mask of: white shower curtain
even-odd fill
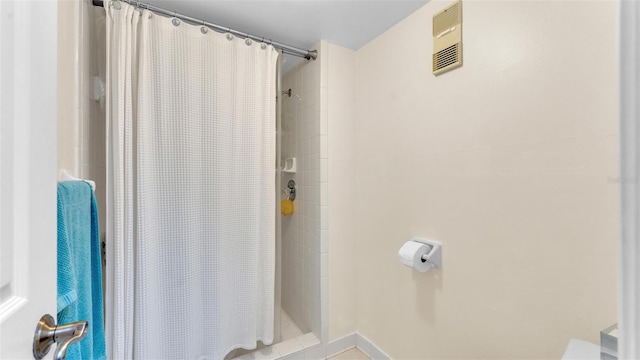
[[[107,325],[108,357],[115,359],[221,359],[234,348],[254,348],[258,339],[269,345],[273,340],[275,248],[275,82],[277,53],[272,46],[249,41],[146,11],[141,11],[122,2],[113,2],[107,9],[108,86],[107,111],[108,147],[107,294]]]

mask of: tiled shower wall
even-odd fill
[[[106,184],[105,133],[105,115],[104,100],[95,99],[94,78],[105,80],[106,58],[105,15],[103,8],[92,5],[91,0],[58,1],[58,37],[66,39],[58,43],[58,171],[65,170],[74,176],[95,181],[96,185],[95,193],[98,205],[101,233],[104,233],[105,222]]]
[[[282,217],[282,308],[303,332],[313,331],[320,339],[321,335],[321,307],[322,301],[321,290],[323,269],[326,269],[326,260],[322,266],[321,258],[327,253],[326,239],[327,225],[321,214],[326,213],[327,198],[326,193],[326,157],[322,160],[321,145],[324,141],[326,151],[326,136],[321,135],[321,122],[324,117],[326,126],[326,109],[323,109],[321,98],[321,68],[323,64],[321,57],[315,61],[301,61],[283,76],[282,89],[285,91],[291,88],[291,97],[284,95],[282,103],[282,159],[293,157],[297,158],[297,170],[295,174],[283,173],[282,182],[283,189],[291,178],[296,181],[298,194],[294,202],[295,210],[293,215]]]
[[[104,98],[96,87],[103,86],[106,76],[106,30],[105,26],[106,16],[103,7],[93,6],[91,0],[81,0],[80,5],[80,38],[79,55],[82,60],[78,62],[80,93],[79,102],[79,112],[81,136],[81,145],[80,160],[81,166],[80,177],[96,181],[96,189],[95,194],[99,210],[100,233],[102,238],[106,228],[106,128],[105,124],[106,118]]]

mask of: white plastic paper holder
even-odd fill
[[[428,262],[433,265],[433,267],[437,268],[441,268],[442,262],[442,244],[436,241],[417,237],[415,237],[410,240],[417,242],[429,245],[431,250],[426,254],[422,255],[421,259],[424,262]]]

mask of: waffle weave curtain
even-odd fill
[[[275,213],[275,115],[277,51],[271,46],[238,38],[118,2],[107,7],[107,165],[107,301],[106,320],[108,357],[115,359],[221,359],[235,348],[254,348],[258,339],[269,345],[274,337]]]

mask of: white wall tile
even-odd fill
[[[329,248],[328,243],[329,245],[329,230],[321,230],[320,233],[320,250],[321,254],[325,254],[328,252]]]
[[[323,277],[327,277],[328,275],[328,254],[326,253],[322,254],[321,253],[320,268],[321,272],[320,274],[321,278]]]
[[[328,301],[328,277],[325,275],[321,277],[320,286],[321,301],[323,302]],[[325,259],[326,262],[326,255],[322,255]],[[321,264],[321,268],[323,267]]]
[[[327,159],[320,159],[319,162],[319,176],[320,182],[325,183],[328,181],[328,163]]]
[[[327,135],[328,133],[328,129],[329,123],[328,118],[329,116],[327,111],[321,111],[319,118],[320,118],[320,130],[319,130],[321,135]]]
[[[321,343],[316,335],[312,333],[308,333],[298,336],[297,339],[307,351],[309,349],[315,348]]]
[[[285,360],[305,360],[305,353],[304,351],[300,351],[291,355],[286,356],[280,359]]]
[[[327,135],[323,135],[319,136],[319,148],[320,154],[319,158],[322,159],[327,159],[328,157],[328,139]],[[326,182],[326,179],[323,181],[322,177],[320,180],[322,182]]]
[[[302,62],[286,73],[283,80],[284,88],[292,88],[292,93],[302,97],[302,102],[295,96],[283,99],[283,113],[291,113],[289,132],[283,132],[283,143],[287,143],[296,154],[290,154],[298,159],[298,172],[294,175],[298,188],[298,197],[294,204],[297,221],[289,223],[288,226],[295,226],[298,230],[290,234],[291,240],[285,244],[291,250],[282,252],[288,256],[297,253],[297,259],[293,261],[282,260],[291,267],[295,275],[289,276],[295,284],[282,284],[288,290],[283,292],[283,303],[289,307],[284,309],[298,326],[304,324],[313,331],[320,335],[320,260],[321,242],[319,230],[321,217],[319,206],[320,197],[319,176],[320,139],[319,135],[320,121],[320,82],[321,70],[320,61],[314,62]],[[297,249],[293,247],[292,243],[297,244]]]
[[[328,188],[328,184],[326,183],[322,183],[319,185],[320,189],[320,205],[327,206],[329,205],[328,201],[329,197]]]
[[[276,352],[283,355],[293,353],[304,350],[304,346],[295,338],[271,346],[272,352]]]
[[[323,230],[328,230],[328,224],[329,220],[328,215],[329,217],[329,211],[328,206],[321,206],[320,209],[321,217],[320,221],[321,219],[320,229]]]

